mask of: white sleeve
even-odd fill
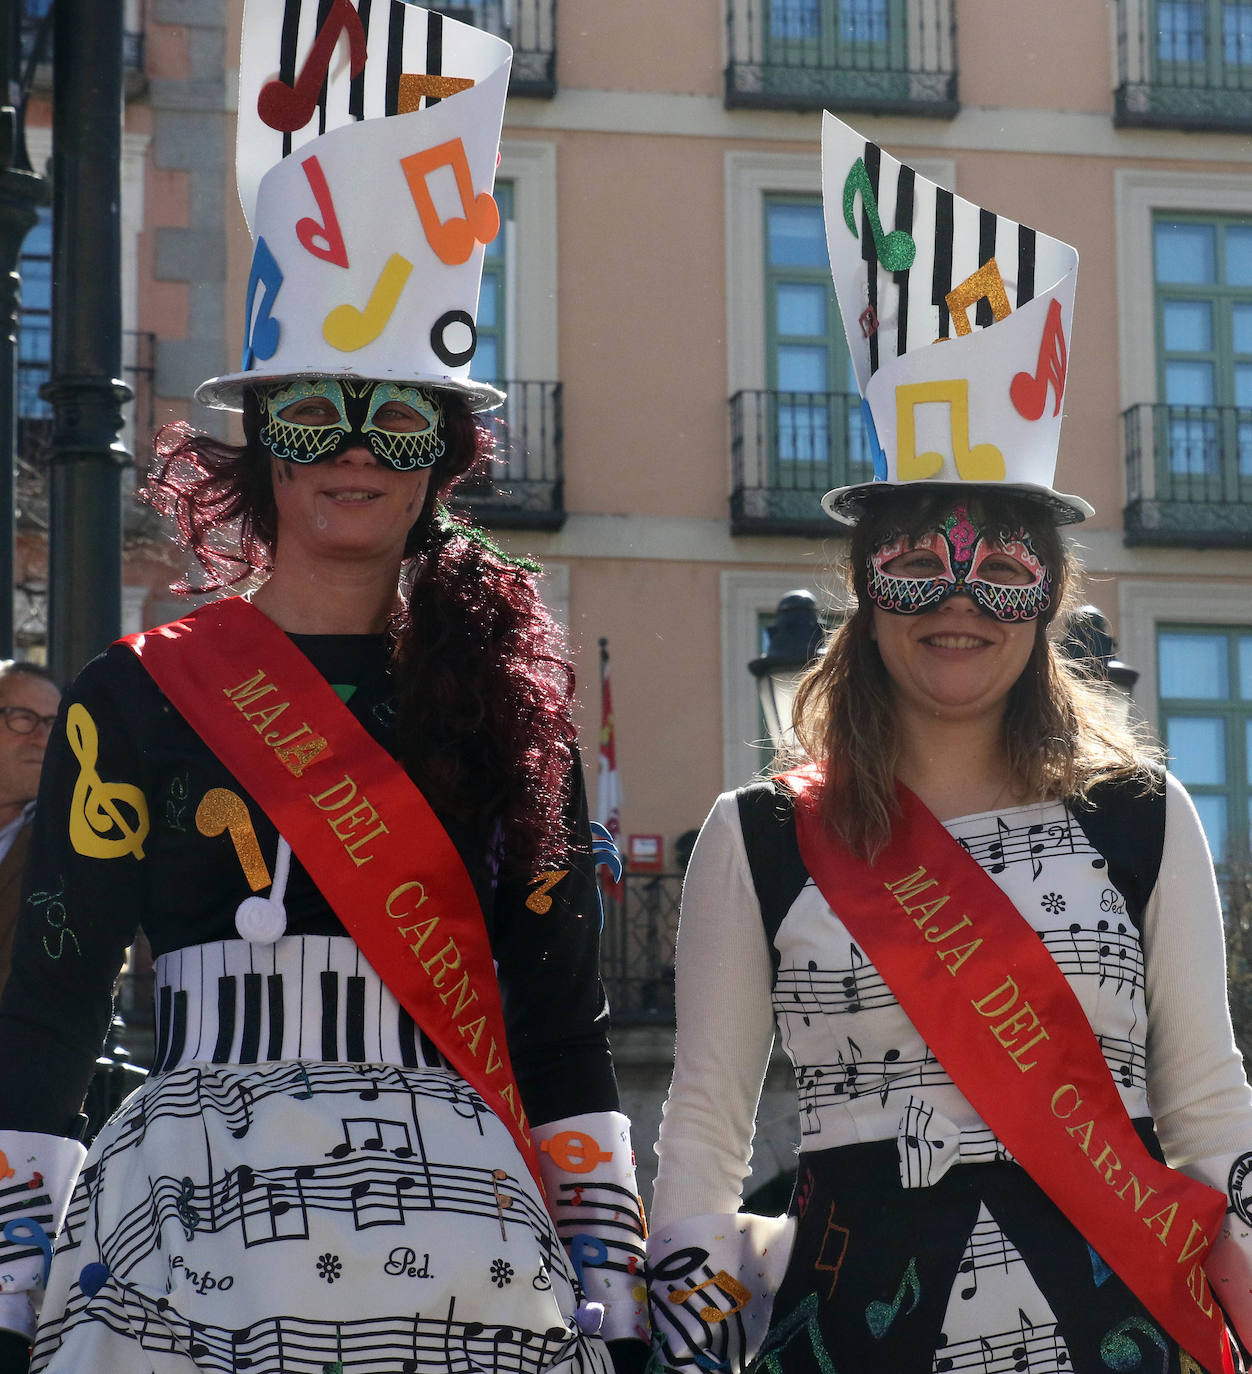
[[[685,1217],[737,1211],[749,1165],[756,1110],[773,1041],[772,968],[763,922],[744,848],[737,803],[732,793],[717,799],[694,847],[683,888],[676,958],[676,1064],[656,1147],[659,1161],[650,1220],[654,1228]]]
[[[1146,971],[1148,1090],[1157,1133],[1168,1164],[1228,1195],[1228,1210],[1220,1235],[1205,1266],[1217,1296],[1245,1345],[1252,1340],[1252,1223],[1252,1178],[1240,1187],[1252,1164],[1252,1093],[1233,1034],[1226,992],[1224,926],[1214,871],[1203,831],[1191,800],[1175,778],[1166,777],[1166,823],[1160,875],[1144,916]]]

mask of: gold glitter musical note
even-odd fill
[[[98,755],[98,731],[93,718],[80,702],[69,707],[66,719],[67,740],[81,767],[72,797],[69,831],[71,842],[76,852],[86,857],[109,859],[132,853],[137,859],[144,859],[143,842],[149,833],[150,823],[146,800],[140,787],[124,783],[105,783],[96,771]],[[133,819],[128,819],[122,808],[131,811]]]
[[[539,914],[545,914],[552,907],[552,898],[547,895],[567,874],[568,870],[543,872],[532,881],[537,886],[528,896],[525,902],[527,908]]]
[[[1006,318],[1012,311],[995,258],[991,257],[982,266],[946,295],[945,303],[950,313],[957,336],[965,336],[973,331],[966,312],[969,307],[985,297],[991,307],[994,321],[998,322]]]
[[[253,892],[258,892],[271,884],[271,876],[260,849],[247,805],[239,795],[225,788],[214,788],[207,792],[198,805],[195,819],[198,831],[207,837],[216,837],[229,830],[238,857],[246,877]]]
[[[397,100],[397,115],[419,110],[422,97],[443,99],[470,88],[475,84],[474,79],[423,73],[402,73],[399,78]]]

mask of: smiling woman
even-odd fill
[[[1098,684],[1058,654],[1052,628],[1073,600],[1077,569],[1059,528],[1092,513],[1084,501],[1052,487],[1065,375],[1063,336],[1077,262],[1068,246],[954,200],[827,115],[824,127],[824,200],[833,271],[875,452],[875,479],[826,493],[824,510],[852,529],[847,570],[853,609],[798,686],[791,715],[799,748],[784,771],[717,799],[692,853],[684,883],[676,965],[676,1067],[662,1122],[649,1247],[660,1369],[879,1370],[915,1374],[978,1368],[993,1374],[1105,1374],[1159,1359],[1162,1372],[1234,1370],[1224,1320],[1252,1341],[1252,1098],[1225,1005],[1222,913],[1204,836],[1188,796]],[[776,1030],[795,1070],[801,1137],[795,1189],[786,1218],[753,1217],[741,1210],[757,1104]],[[935,298],[885,258],[871,221],[876,212],[910,243],[927,286],[960,262],[981,264],[970,280]],[[1005,298],[977,328],[957,316],[991,287]],[[692,1299],[715,1287],[713,1308]]]
[[[599,969],[599,903],[565,646],[537,591],[536,565],[511,558],[448,508],[456,484],[475,467],[487,479],[498,390],[469,376],[483,251],[500,229],[491,187],[508,78],[508,45],[413,4],[378,7],[270,0],[245,6],[238,180],[256,242],[242,367],[197,389],[202,404],[242,411],[241,445],[178,424],[159,432],[145,492],[198,570],[175,587],[203,598],[186,617],[116,644],[79,674],[50,741],[11,979],[0,1008],[0,1169],[11,1204],[0,1241],[0,1369],[51,1372],[161,1368],[166,1374],[231,1374],[239,1368],[445,1372],[450,1366],[574,1374],[640,1368],[646,1355],[642,1238],[628,1122],[620,1112]],[[140,926],[155,953],[157,1055],[152,1073],[83,1154],[75,1118],[110,1018],[117,967]],[[468,198],[466,220],[436,212],[424,176],[449,165]],[[321,62],[328,84],[295,129],[289,96]],[[325,66],[342,33],[352,61]]]

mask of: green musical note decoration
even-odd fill
[[[877,202],[864,160],[859,157],[853,165],[845,182],[843,193],[844,218],[848,228],[854,235],[858,234],[854,210],[855,194],[861,193],[864,211],[870,225],[878,260],[887,271],[898,272],[909,270],[915,260],[917,249],[916,241],[906,231],[898,229],[884,235]]]

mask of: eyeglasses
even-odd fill
[[[57,720],[57,714],[41,715],[27,708],[7,706],[0,708],[0,712],[9,730],[20,735],[33,735],[40,725],[51,731]]]

